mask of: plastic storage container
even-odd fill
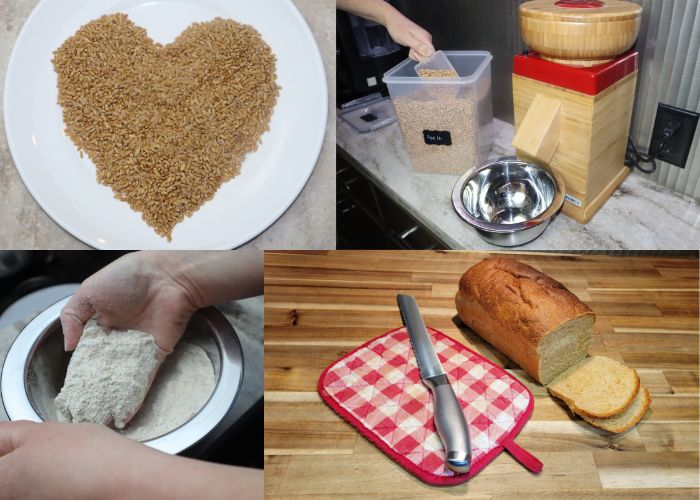
[[[491,91],[491,53],[483,51],[444,51],[459,77],[420,78],[415,71],[416,62],[408,59],[385,73],[383,80],[387,85],[414,169],[425,172],[449,174],[462,174],[479,163],[487,159],[493,138],[493,115]]]

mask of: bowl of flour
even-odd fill
[[[108,422],[116,431],[154,448],[170,453],[180,453],[198,442],[214,429],[233,406],[242,381],[243,367],[241,347],[234,329],[222,314],[214,308],[206,308],[195,313],[174,351],[163,361],[139,411],[126,424],[122,408],[128,408],[134,398],[142,399],[147,386],[139,388],[139,377],[148,372],[148,351],[153,337],[142,332],[104,330],[94,322],[87,325],[78,348],[72,354],[64,351],[59,315],[69,297],[48,308],[29,323],[18,336],[8,353],[0,380],[3,402],[11,420],[56,421],[103,421],[101,412],[110,411],[116,416]],[[105,382],[123,381],[116,391]]]

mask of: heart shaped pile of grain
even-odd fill
[[[97,168],[97,180],[113,189],[117,199],[127,202],[160,235],[170,240],[174,226],[193,213],[214,196],[220,186],[237,175],[247,154],[257,149],[263,133],[267,131],[279,91],[276,81],[276,58],[258,32],[250,26],[219,18],[208,22],[192,24],[170,44],[162,45],[151,40],[144,29],[137,26],[123,13],[104,16],[83,26],[56,50],[52,61],[58,77],[58,102],[62,106],[66,132],[81,153],[86,152]]]

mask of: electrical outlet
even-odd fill
[[[675,107],[667,104],[659,103],[649,148],[649,154],[657,159],[670,163],[684,169],[690,151],[694,135],[698,122],[699,114],[694,112]]]

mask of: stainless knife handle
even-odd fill
[[[446,465],[455,472],[464,473],[469,471],[471,464],[471,450],[469,433],[463,411],[445,374],[423,380],[433,393],[434,401],[434,418],[436,429],[444,444],[446,455]]]

